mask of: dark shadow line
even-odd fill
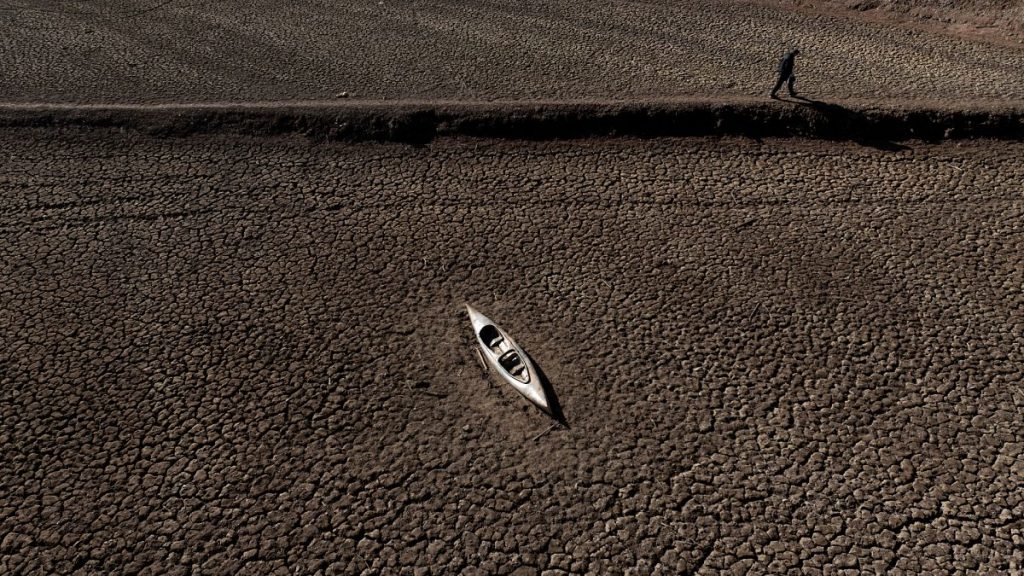
[[[868,124],[870,120],[865,114],[838,104],[810,98],[800,95],[790,95],[790,99],[779,99],[784,101],[788,101],[800,106],[808,107],[824,117],[829,121],[838,123],[839,127],[850,135],[847,139],[860,145],[884,151],[897,152],[909,150],[910,147],[888,139],[879,139],[865,138],[857,135],[859,127]]]
[[[524,349],[524,353],[533,365],[537,373],[538,378],[548,400],[551,412],[550,415],[556,422],[568,429],[570,429],[569,425],[558,397],[553,388],[549,379],[538,362],[527,352]]]

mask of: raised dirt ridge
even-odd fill
[[[464,136],[522,139],[541,139],[619,136],[662,137],[695,136],[726,136],[765,137],[798,136],[875,143],[910,139],[927,140],[978,138],[1021,139],[1024,135],[1024,107],[1006,102],[960,107],[932,102],[872,104],[823,102],[802,98],[771,102],[747,98],[720,100],[677,98],[648,101],[416,102],[373,103],[359,102],[282,102],[72,105],[64,104],[0,104],[0,127],[116,127],[163,135],[224,134],[251,135],[301,134],[320,140],[373,140],[424,143],[438,137]]]

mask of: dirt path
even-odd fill
[[[735,105],[793,104],[800,101],[784,94],[776,101],[766,96],[725,95],[684,95],[642,98],[582,98],[570,99],[548,98],[516,99],[463,99],[441,98],[388,100],[355,98],[264,100],[178,101],[154,102],[56,102],[44,100],[0,102],[0,112],[26,110],[92,111],[97,110],[138,110],[142,111],[227,109],[256,110],[273,109],[318,108],[354,109],[363,108],[390,109],[436,107],[491,108],[541,106],[608,106],[615,105],[650,106]],[[962,99],[956,100],[936,98],[889,99],[883,98],[846,98],[827,100],[837,105],[854,108],[872,107],[899,110],[941,109],[955,111],[987,110],[1024,107],[1024,100],[996,99]],[[817,96],[807,92],[806,97]]]

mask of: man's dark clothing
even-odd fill
[[[786,53],[779,63],[778,70],[779,77],[770,95],[774,98],[784,84],[788,84],[788,89],[791,96],[797,96],[794,87],[796,79],[795,75],[793,74],[795,65],[795,57],[800,53],[797,49]]]

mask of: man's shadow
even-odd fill
[[[911,149],[909,147],[889,139],[877,138],[865,138],[860,133],[863,127],[870,124],[870,119],[863,113],[835,103],[831,103],[813,99],[798,95],[790,95],[789,98],[797,105],[808,107],[826,119],[829,124],[833,136],[854,142],[860,145],[869,147],[884,151],[897,152]]]

